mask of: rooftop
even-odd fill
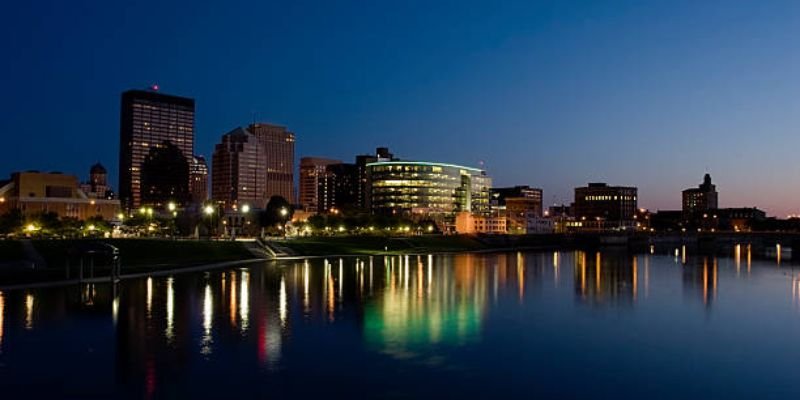
[[[432,166],[436,166],[452,168],[463,169],[475,172],[485,172],[484,170],[472,167],[463,166],[454,164],[433,162],[415,161],[380,161],[378,162],[368,163],[367,166],[395,165],[415,165]]]

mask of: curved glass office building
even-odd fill
[[[455,217],[456,213],[464,211],[476,214],[489,214],[489,190],[491,186],[491,180],[483,170],[474,168],[450,164],[430,162],[402,161],[385,161],[367,164],[371,189],[370,206],[373,212],[386,215],[400,215],[413,218],[431,218],[439,220],[449,220]]]

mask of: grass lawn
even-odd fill
[[[0,285],[66,279],[65,267],[70,249],[96,241],[110,244],[118,248],[122,264],[122,274],[135,273],[247,259],[255,258],[240,242],[212,241],[178,241],[154,239],[49,240],[33,240],[33,245],[47,263],[47,268],[32,269],[17,265],[0,269]],[[17,241],[0,241],[0,262],[23,259],[24,255],[21,243]],[[108,276],[110,260],[99,256],[95,263],[95,276]],[[71,259],[71,278],[77,278],[79,259]],[[87,258],[85,266],[89,266]],[[84,272],[88,274],[88,267]]]
[[[485,248],[483,244],[472,238],[464,236],[423,236],[401,237],[369,236],[346,236],[340,237],[334,236],[332,237],[308,237],[291,239],[281,243],[283,245],[293,250],[299,255],[338,255],[342,254],[363,255],[394,253],[414,253],[457,251],[479,250]]]
[[[198,265],[217,262],[244,259],[253,257],[241,243],[220,241],[179,241],[152,239],[103,239],[99,241],[110,244],[118,248],[124,271],[129,267],[165,267]],[[40,240],[33,243],[35,247],[45,259],[51,268],[63,268],[69,249],[90,241],[76,240]]]
[[[10,261],[14,261],[24,259],[24,253],[21,242],[14,240],[0,240],[0,263]]]

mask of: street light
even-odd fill
[[[168,205],[168,210],[172,212],[174,212],[176,209],[176,204],[173,202],[169,202]]]
[[[205,214],[210,216],[211,215],[214,213],[214,207],[211,205],[206,205],[203,210]]]
[[[286,217],[288,214],[288,209],[286,207],[282,207],[280,210],[280,214],[282,217]]]
[[[249,212],[250,210],[250,206],[248,204],[244,204],[241,208],[241,212],[245,214]]]

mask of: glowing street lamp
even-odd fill
[[[288,209],[286,207],[282,207],[279,212],[282,217],[286,217],[288,214]]]
[[[248,204],[244,204],[241,208],[241,212],[245,214],[247,214],[250,210],[250,206]]]
[[[210,216],[211,215],[214,213],[214,207],[211,205],[206,205],[203,210],[205,214]]]
[[[31,223],[25,227],[25,230],[28,232],[33,232],[37,230],[38,229],[35,224]]]
[[[170,212],[174,212],[176,209],[176,204],[173,202],[169,202],[168,205],[168,209]]]

